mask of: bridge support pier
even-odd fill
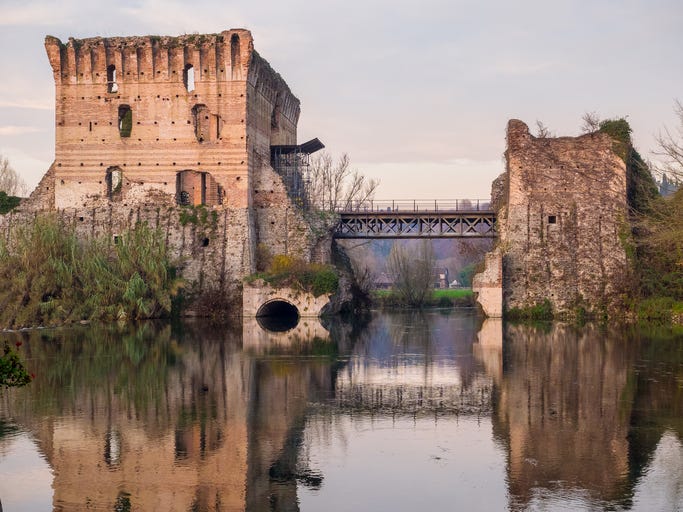
[[[484,312],[489,318],[499,318],[503,316],[503,258],[501,249],[497,248],[486,254],[484,270],[473,277],[472,290],[476,293],[477,301],[481,305]]]

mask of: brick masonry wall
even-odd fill
[[[548,299],[557,312],[568,313],[580,304],[590,311],[618,308],[628,287],[629,265],[621,239],[628,231],[625,163],[612,151],[612,140],[608,135],[596,133],[578,137],[538,138],[532,136],[523,121],[510,120],[507,133],[507,170],[504,179],[496,182],[504,187],[503,199],[497,198],[500,209],[498,214],[499,244],[504,254],[504,308],[529,307]]]
[[[272,254],[291,254],[306,260],[330,253],[319,245],[331,243],[289,198],[282,180],[270,166],[270,145],[296,143],[300,104],[285,82],[255,50],[249,30],[231,29],[218,34],[70,39],[65,44],[50,35],[44,40],[56,87],[56,151],[54,163],[31,196],[17,212],[0,218],[0,233],[7,237],[39,211],[54,211],[66,222],[73,222],[82,235],[113,237],[141,221],[163,230],[175,257],[182,263],[182,275],[201,290],[210,285],[224,283],[229,291],[241,291],[243,277],[255,271],[257,244],[267,245]],[[204,225],[180,222],[183,210],[176,204],[183,190],[190,205],[205,203],[214,222]],[[128,106],[132,113],[130,137],[123,136],[121,114]],[[112,193],[111,170],[121,177],[121,186]]]

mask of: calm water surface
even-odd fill
[[[618,510],[683,511],[683,338],[666,331],[648,332],[555,324],[538,327],[507,325],[466,312],[432,313],[375,313],[364,325],[301,323],[294,331],[270,333],[249,320],[239,329],[207,328],[199,324],[146,324],[137,328],[97,327],[0,336],[0,341],[23,342],[19,350],[37,379],[26,388],[0,394],[0,497],[4,511],[263,511]]]

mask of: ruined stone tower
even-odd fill
[[[178,202],[243,208],[251,205],[250,182],[258,171],[258,160],[270,161],[270,145],[296,144],[296,129],[300,110],[299,103],[286,84],[254,50],[251,34],[245,30],[229,30],[220,34],[171,37],[136,37],[72,39],[65,45],[48,35],[45,44],[56,84],[56,139],[54,200],[56,209],[79,206],[94,196],[113,196],[120,193],[122,199],[138,190],[153,189],[177,196]]]
[[[201,287],[206,280],[240,285],[242,278],[256,269],[256,247],[262,243],[273,254],[295,254],[305,260],[326,252],[317,247],[318,237],[305,218],[293,191],[301,188],[300,164],[305,165],[309,154],[323,147],[317,139],[297,146],[297,125],[301,105],[285,82],[254,49],[250,31],[232,28],[219,34],[69,39],[66,44],[49,35],[44,42],[54,76],[56,104],[56,146],[54,163],[28,201],[0,226],[10,230],[24,210],[53,210],[74,220],[83,235],[107,235],[111,237],[140,220],[165,230],[170,246],[184,263],[183,275]],[[195,215],[191,207],[202,206],[202,215]]]
[[[618,309],[627,292],[630,266],[624,249],[629,235],[625,164],[613,150],[614,142],[608,134],[594,133],[576,137],[538,138],[531,135],[526,124],[518,120],[510,120],[507,129],[506,172],[494,182],[493,199],[497,212],[498,248],[487,257],[487,270],[475,278],[475,287],[487,293],[494,287],[502,288],[502,305],[504,309],[529,308],[548,300],[556,313],[572,315],[580,309],[596,313]]]

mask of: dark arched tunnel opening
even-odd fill
[[[262,305],[259,309],[256,315],[258,324],[264,329],[274,332],[285,332],[297,326],[299,321],[299,313],[297,308],[290,303],[283,300],[273,300]]]

